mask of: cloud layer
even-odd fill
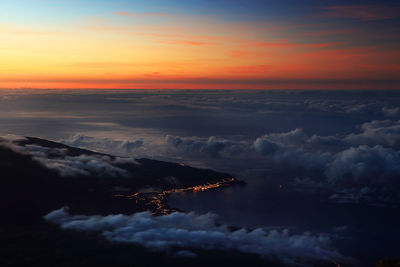
[[[280,171],[287,170],[282,165],[295,168],[291,174],[297,189],[310,184],[331,188],[334,194],[344,191],[367,195],[373,199],[398,194],[390,194],[399,184],[396,178],[400,140],[399,94],[392,91],[348,91],[344,92],[332,91],[203,91],[199,92],[185,91],[155,91],[93,92],[87,91],[76,93],[66,92],[60,93],[36,92],[29,94],[4,93],[1,108],[6,129],[23,128],[28,132],[32,129],[38,129],[37,124],[44,120],[40,125],[52,125],[51,130],[43,126],[43,131],[30,134],[45,137],[50,132],[60,139],[66,144],[111,154],[130,157],[151,157],[163,160],[182,162],[202,167],[215,168],[234,173],[254,168],[275,168]],[[13,109],[20,106],[33,107],[24,112]],[[88,159],[74,159],[87,162],[82,165],[88,166]],[[60,162],[54,162],[48,166],[58,166]],[[48,103],[57,103],[56,109]],[[109,110],[116,111],[110,116]],[[61,166],[69,165],[61,161]]]
[[[173,135],[168,135],[157,144],[151,143],[151,140],[139,140],[113,141],[109,139],[102,139],[80,135],[75,136],[69,144],[80,145],[84,147],[106,147],[112,144],[118,147],[121,152],[127,155],[136,153],[140,151],[157,151],[158,155],[165,158],[183,158],[187,160],[226,159],[237,161],[248,159],[256,161],[263,161],[278,168],[284,164],[298,168],[303,171],[291,173],[298,190],[305,185],[309,186],[322,187],[333,190],[335,194],[342,192],[363,196],[353,201],[357,202],[361,199],[366,201],[391,202],[396,202],[400,201],[400,195],[392,192],[400,185],[400,132],[400,121],[392,120],[377,120],[360,124],[358,132],[349,133],[344,135],[310,135],[300,127],[287,132],[265,134],[252,140],[250,139],[210,137],[185,137]],[[130,153],[125,147],[130,146]],[[389,192],[390,197],[386,196]]]
[[[305,183],[328,187],[339,192],[345,193],[347,199],[351,192],[354,202],[358,202],[361,198],[372,201],[398,203],[400,197],[396,190],[400,185],[400,150],[399,152],[400,121],[374,121],[362,125],[360,133],[353,133],[342,137],[336,136],[309,136],[300,129],[296,129],[287,133],[266,135],[256,139],[254,146],[255,151],[279,164],[285,163],[303,168],[305,172],[296,173],[298,185]],[[336,194],[333,199],[338,200],[340,195]]]
[[[176,212],[169,215],[155,216],[148,212],[137,213],[129,216],[125,215],[91,216],[69,214],[65,207],[47,214],[44,218],[48,221],[60,225],[62,229],[69,230],[100,232],[106,239],[112,242],[131,243],[139,244],[152,249],[161,250],[168,250],[173,247],[197,248],[219,250],[236,250],[241,252],[261,255],[273,259],[278,259],[285,262],[295,262],[299,259],[312,261],[316,260],[329,261],[345,259],[342,255],[331,247],[331,238],[323,234],[313,235],[309,233],[297,234],[290,234],[288,230],[269,230],[257,229],[249,231],[242,229],[230,231],[226,225],[217,225],[215,215],[211,214],[198,215],[194,213],[182,213]]]

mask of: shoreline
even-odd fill
[[[122,198],[131,200],[135,200],[135,202],[139,207],[143,207],[144,209],[152,212],[152,214],[158,216],[163,215],[167,215],[177,211],[186,212],[180,210],[169,207],[167,201],[167,197],[172,194],[182,193],[187,192],[200,192],[217,189],[222,187],[226,187],[231,186],[237,184],[242,184],[245,182],[238,181],[236,178],[232,177],[233,178],[223,179],[215,183],[210,183],[182,188],[176,188],[159,192],[139,192],[132,194],[128,195],[120,194],[114,194],[113,197],[118,198]]]

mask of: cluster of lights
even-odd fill
[[[121,197],[130,199],[135,200],[136,204],[142,203],[146,206],[154,207],[153,210],[153,214],[158,215],[164,215],[169,214],[174,211],[174,210],[167,207],[165,199],[168,195],[176,193],[181,193],[190,191],[195,192],[200,192],[225,186],[229,186],[229,185],[237,180],[234,178],[230,178],[228,179],[223,179],[216,183],[211,184],[211,183],[200,185],[193,186],[185,188],[180,188],[162,191],[163,192],[138,192],[134,194],[129,195],[115,194],[114,197]]]

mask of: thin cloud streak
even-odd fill
[[[341,6],[331,6],[326,8],[327,11],[323,13],[323,16],[334,18],[338,18],[353,19],[365,21],[371,21],[389,19],[396,17],[399,17],[399,7],[392,7],[384,5],[343,5]]]

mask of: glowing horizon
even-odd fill
[[[399,6],[394,0],[381,5],[373,1],[367,1],[362,5],[344,1],[328,5],[315,0],[302,5],[293,0],[283,4],[278,1],[209,1],[208,5],[200,5],[194,1],[169,1],[168,5],[161,1],[111,1],[23,0],[18,2],[5,0],[0,3],[0,30],[2,37],[0,44],[0,88],[107,89],[333,89],[400,89]]]

